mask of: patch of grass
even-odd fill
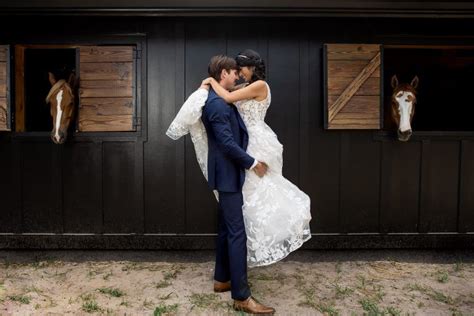
[[[155,308],[153,315],[156,316],[160,316],[164,314],[172,313],[176,313],[178,309],[179,304],[167,305],[161,304]]]
[[[365,289],[365,288],[367,284],[368,283],[366,278],[362,275],[360,274],[359,273],[356,277],[359,282],[358,286],[356,287],[361,288]]]
[[[130,307],[130,303],[127,301],[122,300],[122,301],[119,305],[121,306]]]
[[[451,313],[452,311],[452,316],[463,316],[462,312],[458,311],[456,308],[452,307],[450,309]]]
[[[221,301],[219,295],[218,295],[214,293],[209,294],[205,293],[193,293],[190,297],[190,301],[193,306],[196,306],[200,308],[208,309],[227,308],[225,302]]]
[[[183,266],[179,265],[173,265],[169,271],[163,271],[164,280],[176,279],[179,273],[180,274],[184,268]]]
[[[457,261],[454,266],[454,271],[456,272],[460,272],[465,269],[463,268],[465,267],[463,262],[461,261]]]
[[[88,294],[81,294],[80,297],[83,301],[82,307],[81,307],[84,312],[90,313],[99,312],[103,310],[98,304],[95,300],[95,295],[91,293],[86,293]]]
[[[101,309],[98,304],[95,300],[88,300],[82,303],[82,310],[83,310],[88,313],[92,313],[101,311]]]
[[[115,288],[98,288],[99,292],[105,294],[115,297],[120,297],[125,295],[125,293],[119,289]]]
[[[146,270],[150,271],[150,272],[163,270],[163,269],[167,268],[167,265],[151,263],[134,262],[130,262],[123,266],[121,270],[124,271],[129,271]]]
[[[367,312],[369,316],[373,316],[384,315],[385,312],[384,312],[382,308],[381,310],[375,301],[370,299],[363,299],[358,302],[362,305],[363,310]]]
[[[145,298],[143,302],[143,306],[147,308],[151,309],[155,303],[151,300],[149,300]]]
[[[172,295],[173,294],[175,294],[178,298],[178,295],[174,292],[170,292],[170,293],[157,297],[161,300],[165,300],[169,299]]]
[[[156,288],[158,289],[167,287],[171,285],[172,285],[172,283],[165,280],[163,280],[161,281],[156,284]]]
[[[448,282],[448,277],[449,279],[448,273],[445,271],[438,270],[436,274],[437,274],[437,281],[441,283],[445,283]]]
[[[258,273],[254,275],[250,275],[249,278],[261,281],[279,281],[282,285],[286,277],[286,275],[282,273]]]
[[[105,275],[103,277],[104,280],[109,280],[110,276],[114,275],[112,274],[114,273],[110,272]]]
[[[295,273],[290,276],[292,277],[296,280],[300,282],[302,282],[304,280],[304,276],[300,274]]]
[[[416,283],[412,284],[410,284],[405,287],[411,291],[417,291],[424,294],[428,296],[432,299],[436,301],[444,303],[449,305],[453,305],[454,304],[454,300],[453,298],[427,286],[423,286]]]
[[[450,305],[454,304],[454,302],[453,298],[440,292],[433,289],[431,289],[431,291],[428,295],[433,299],[439,302],[441,302]]]
[[[331,301],[327,302],[320,302],[322,301],[316,302],[315,299],[315,289],[310,287],[302,287],[304,288],[298,289],[303,296],[304,300],[298,303],[298,306],[309,307],[314,309],[326,315],[334,316],[339,315],[339,311],[335,307],[334,302]]]
[[[22,304],[29,304],[31,298],[29,296],[21,295],[9,295],[8,298],[9,300],[21,303]]]
[[[401,311],[398,309],[394,307],[387,307],[386,311],[388,315],[393,316],[399,316],[401,315]]]
[[[354,291],[354,290],[348,287],[343,287],[336,283],[334,284],[333,284],[335,288],[335,297],[338,298],[344,298],[350,296]]]
[[[336,274],[337,272],[338,274],[342,272],[342,263],[338,261],[335,265]]]

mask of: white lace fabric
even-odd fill
[[[266,113],[271,101],[270,89],[267,84],[268,94],[265,100],[257,101],[253,99],[240,101],[235,104],[247,128],[249,139],[247,153],[258,160],[266,163],[269,167],[267,174],[261,178],[252,171],[246,170],[245,180],[242,191],[243,195],[243,214],[247,238],[247,262],[249,268],[268,265],[276,262],[286,257],[293,251],[301,247],[303,243],[311,238],[309,223],[311,219],[310,206],[310,198],[296,186],[285,178],[282,174],[283,160],[283,146],[278,140],[277,136],[264,120]],[[199,166],[207,180],[207,135],[201,120],[202,109],[208,96],[208,91],[204,89],[199,89],[190,96],[180,110],[166,133],[171,139],[176,139],[190,133],[194,145]]]

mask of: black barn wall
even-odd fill
[[[469,20],[350,18],[205,18],[60,17],[49,18],[16,17],[1,19],[0,44],[93,43],[120,43],[128,37],[138,38],[144,43],[141,72],[142,134],[114,133],[75,137],[62,147],[52,144],[47,133],[30,135],[4,132],[0,133],[0,244],[2,248],[172,248],[213,248],[217,209],[214,197],[208,189],[195,159],[193,146],[189,138],[172,141],[164,133],[184,100],[206,76],[207,63],[213,54],[224,53],[234,56],[242,49],[255,48],[267,62],[268,80],[272,90],[272,103],[266,119],[284,145],[284,175],[310,195],[312,202],[312,238],[305,248],[450,247],[472,247],[474,227],[474,134],[465,133],[459,136],[423,134],[417,135],[408,143],[401,143],[378,131],[327,131],[323,129],[323,80],[322,47],[325,43],[437,44],[474,44],[474,23]],[[28,19],[38,27],[30,28],[21,19]]]

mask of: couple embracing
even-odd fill
[[[214,277],[214,292],[231,291],[234,309],[254,314],[273,314],[275,310],[258,302],[252,297],[247,278],[247,268],[269,265],[282,259],[298,248],[311,237],[309,225],[311,218],[309,197],[282,175],[283,157],[283,147],[273,130],[265,123],[264,118],[271,101],[270,87],[265,80],[265,64],[257,52],[249,49],[240,53],[234,58],[222,55],[212,57],[208,67],[209,78],[205,79],[198,90],[190,95],[165,133],[174,140],[190,132],[199,165],[219,203],[218,220],[218,233],[216,245],[216,259]],[[239,75],[246,82],[236,86]]]

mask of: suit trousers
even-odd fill
[[[221,282],[231,281],[231,297],[236,300],[246,300],[251,294],[247,279],[247,239],[242,211],[243,199],[242,192],[219,192],[218,229],[218,233],[216,245],[216,259],[214,279]]]

